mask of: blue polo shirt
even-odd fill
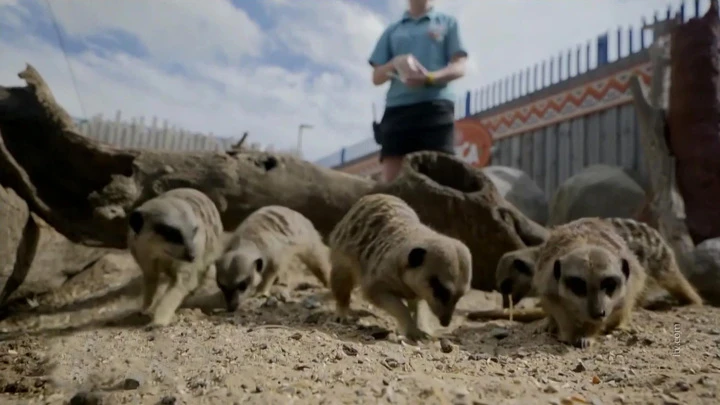
[[[412,18],[409,13],[405,12],[402,18],[385,29],[378,41],[369,59],[369,63],[374,66],[378,66],[388,63],[395,55],[411,54],[429,71],[435,71],[444,68],[455,55],[468,55],[459,36],[457,20],[451,16],[431,8],[426,14],[416,19]],[[456,98],[450,84],[411,88],[406,86],[400,80],[393,78],[386,96],[386,107],[400,106],[441,99],[449,100],[454,102]]]

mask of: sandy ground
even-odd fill
[[[388,317],[355,297],[353,308],[368,311],[355,325],[341,325],[331,322],[332,302],[310,277],[271,298],[247,300],[239,312],[231,315],[211,308],[220,304],[209,286],[187,305],[193,308],[181,309],[171,327],[147,332],[130,317],[117,321],[137,304],[134,284],[85,308],[77,305],[58,312],[58,297],[39,297],[35,310],[46,314],[20,313],[0,323],[0,331],[47,329],[18,337],[6,335],[0,343],[0,404],[382,404],[717,404],[720,378],[720,308],[676,308],[663,312],[637,311],[633,330],[604,337],[593,347],[585,351],[565,346],[537,331],[537,325],[506,322],[475,323],[465,320],[466,311],[498,307],[499,296],[475,291],[464,298],[450,328],[435,333],[447,339],[413,347],[398,341]],[[62,288],[73,292],[73,299],[88,281],[78,277]],[[50,329],[86,323],[84,328],[62,332]],[[109,290],[127,283],[103,278]],[[114,325],[97,325],[113,318]]]

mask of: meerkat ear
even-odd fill
[[[624,275],[626,279],[628,279],[630,274],[630,266],[628,260],[627,261],[624,257],[621,262],[621,268]]]
[[[555,280],[559,280],[561,276],[561,264],[559,260],[556,260],[554,263],[553,269],[553,273]]]
[[[135,233],[139,233],[142,228],[144,223],[144,219],[142,213],[136,210],[132,212],[131,213],[128,220],[129,224],[129,226]]]
[[[407,258],[408,260],[408,266],[411,268],[416,268],[422,266],[427,252],[424,248],[418,247],[412,249],[409,253]]]
[[[259,258],[254,261],[255,267],[256,272],[260,273],[262,271],[263,267],[263,259],[261,258]]]
[[[526,262],[520,259],[514,259],[512,265],[519,273],[524,274],[530,276],[532,275],[532,270],[530,265]]]

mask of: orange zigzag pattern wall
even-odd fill
[[[618,73],[612,76],[592,82],[509,111],[480,119],[484,127],[493,134],[494,139],[515,135],[549,125],[613,107],[633,101],[629,88],[629,81],[633,74],[638,74],[644,83],[650,84],[651,70],[649,62],[641,65]]]

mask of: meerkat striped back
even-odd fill
[[[397,197],[385,194],[372,194],[363,197],[357,201],[330,234],[329,241],[331,248],[338,248],[357,255],[360,262],[372,268],[373,261],[379,260],[390,250],[405,241],[410,227],[422,225],[418,215],[406,202]]]
[[[672,249],[662,236],[659,231],[642,222],[626,218],[608,218],[607,221],[615,228],[618,233],[626,242],[631,251],[634,253],[642,265],[651,273],[653,272],[653,266],[658,263],[674,260],[674,254]]]
[[[208,196],[199,190],[188,188],[180,188],[167,191],[160,197],[167,198],[170,202],[175,199],[184,201],[191,206],[194,212],[201,220],[204,227],[200,230],[204,233],[206,250],[205,255],[218,255],[223,233],[223,227],[221,217],[216,205]]]

